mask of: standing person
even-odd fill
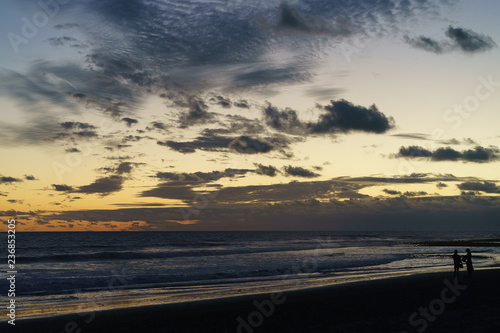
[[[454,250],[454,254],[452,256],[454,263],[454,277],[458,277],[459,275],[459,270],[462,266],[463,268],[462,261],[460,255],[458,255],[458,251],[456,250]]]
[[[463,261],[466,262],[466,266],[468,274],[468,277],[471,278],[472,276],[473,271],[472,258],[471,251],[468,247],[466,250],[466,254],[463,258]]]

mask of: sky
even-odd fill
[[[498,2],[486,0],[231,1],[87,0],[2,1],[0,52],[0,216],[4,230],[8,219],[16,219],[19,231],[320,230],[500,230],[500,90]]]

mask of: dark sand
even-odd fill
[[[179,304],[148,306],[95,312],[92,321],[89,315],[69,315],[40,319],[22,320],[22,309],[19,309],[15,327],[1,322],[0,331],[69,333],[88,332],[145,332],[238,332],[242,333],[257,332],[404,332],[459,332],[500,332],[500,269],[475,271],[473,282],[468,280],[464,271],[458,284],[469,286],[464,290],[457,291],[458,296],[451,291],[443,281],[447,278],[453,286],[452,272],[430,273],[338,285],[288,292],[274,297],[276,303],[271,314],[270,304],[271,294],[237,297],[218,300],[194,302]],[[435,314],[429,311],[429,319],[425,319],[420,315],[414,318],[417,322],[412,326],[409,322],[410,314],[433,305]],[[265,304],[264,310],[258,311],[254,301]],[[449,305],[442,302],[442,294]],[[424,323],[428,324],[424,331]]]

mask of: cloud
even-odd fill
[[[483,34],[477,33],[471,30],[462,28],[454,28],[450,25],[446,32],[446,36],[452,40],[463,52],[470,53],[481,52],[489,50],[496,46],[496,44],[491,37]]]
[[[420,133],[401,133],[399,134],[392,134],[391,136],[395,137],[399,137],[405,139],[429,140],[429,135]]]
[[[448,185],[442,182],[440,182],[436,184],[436,187],[440,189],[447,187]]]
[[[384,192],[390,195],[400,195],[403,194],[399,191],[387,189],[383,189],[383,193]]]
[[[72,147],[74,148],[69,148],[65,150],[67,153],[75,153],[82,152],[77,148],[76,148]]]
[[[20,179],[8,176],[1,176],[0,179],[0,184],[10,184],[16,182],[22,182],[22,180]]]
[[[486,181],[481,182],[475,181],[468,181],[457,185],[458,188],[463,191],[473,191],[489,193],[500,193],[500,187],[498,187],[495,183]]]
[[[295,167],[290,165],[284,167],[284,171],[285,175],[289,176],[293,176],[307,178],[313,178],[318,177],[321,175],[301,167]]]
[[[424,148],[419,146],[414,146],[404,147],[404,145],[394,157],[419,158],[428,158],[434,161],[460,161],[480,163],[494,162],[500,159],[500,151],[498,147],[492,146],[485,148],[477,145],[475,148],[461,151],[458,151],[450,147],[441,147],[433,151]]]
[[[266,153],[272,150],[273,146],[268,142],[257,139],[251,138],[247,136],[241,136],[234,139],[229,143],[228,147],[229,149],[239,153],[246,154]]]
[[[161,130],[166,130],[168,126],[161,122],[155,121],[156,122],[152,122],[151,125],[155,128]]]
[[[116,173],[119,175],[126,173],[128,174],[131,173],[132,170],[135,163],[127,162],[121,162],[116,169]]]
[[[423,191],[407,191],[403,193],[403,195],[408,197],[423,196],[428,194],[427,192]]]
[[[77,39],[72,37],[67,36],[63,36],[61,37],[53,37],[48,39],[49,43],[53,46],[60,46],[69,45],[72,47],[83,48],[88,47],[87,45],[81,42]]]
[[[239,175],[243,175],[249,172],[254,172],[254,170],[246,169],[236,169],[228,168],[223,171],[202,172],[188,173],[164,172],[157,172],[156,177],[164,181],[166,180],[178,184],[193,185],[197,185],[214,181],[227,177],[232,178]]]
[[[347,133],[353,131],[359,131],[375,133],[383,133],[395,127],[395,123],[393,117],[388,117],[379,111],[377,107],[373,105],[368,108],[354,104],[342,99],[337,101],[331,101],[331,104],[323,107],[326,113],[322,114],[316,123],[309,123],[308,126],[312,133]]]
[[[487,51],[497,46],[497,45],[492,38],[486,35],[475,32],[469,29],[461,28],[456,28],[449,26],[444,35],[449,39],[442,41],[438,41],[432,38],[423,36],[411,37],[407,35],[403,38],[406,43],[413,47],[437,54],[440,54],[450,52],[454,50],[459,50],[465,53],[477,53]]]
[[[81,131],[77,132],[73,132],[73,134],[78,136],[81,137],[85,137],[89,138],[92,137],[96,137],[98,136],[96,132],[97,131]]]
[[[246,109],[250,108],[250,103],[249,105],[248,101],[244,100],[240,100],[236,102],[234,102],[234,106],[241,108],[248,108]]]
[[[25,180],[31,181],[36,180],[38,180],[34,177],[36,176],[30,175],[26,175],[24,176]]]
[[[66,23],[64,24],[60,24],[54,25],[54,28],[58,30],[72,29],[80,27],[80,25],[76,23]]]
[[[423,36],[413,37],[413,38],[406,35],[405,37],[404,35],[404,41],[411,46],[415,48],[417,48],[434,53],[439,54],[443,52],[443,47],[446,47],[442,43],[431,38]]]
[[[349,36],[361,30],[356,27],[344,18],[339,18],[333,23],[327,21],[319,16],[312,16],[306,17],[296,8],[286,3],[282,3],[279,8],[280,12],[278,27],[308,33],[329,34],[335,36]]]
[[[188,111],[181,114],[179,119],[182,127],[186,127],[197,124],[203,124],[214,118],[214,114],[208,112],[208,106],[202,99],[194,97],[190,97],[187,101],[185,105],[188,109]]]
[[[325,111],[316,122],[303,122],[299,119],[296,111],[292,109],[288,108],[281,110],[269,103],[263,108],[264,119],[267,125],[279,131],[291,134],[329,134],[348,133],[354,131],[359,131],[371,133],[383,133],[395,127],[395,122],[392,117],[388,117],[378,110],[375,105],[366,108],[342,99],[337,101],[332,100],[330,105],[324,106],[317,106]]]
[[[285,132],[294,134],[299,133],[303,133],[305,128],[304,124],[298,119],[298,116],[296,111],[289,108],[283,110],[279,110],[278,108],[273,106],[269,103],[263,108],[264,119],[267,125],[277,130]]]
[[[222,96],[219,95],[210,99],[211,102],[215,104],[219,105],[225,108],[231,108],[232,104],[231,100]]]
[[[121,119],[122,121],[126,123],[128,127],[131,127],[131,125],[139,123],[138,122],[138,120],[136,119],[131,118],[127,117],[125,117]]]
[[[264,175],[272,177],[276,176],[279,172],[279,171],[276,167],[269,165],[270,166],[261,165],[263,164],[254,163],[254,164],[257,168],[255,172],[260,175]]]
[[[64,122],[59,124],[65,129],[68,130],[75,129],[86,130],[95,129],[95,126],[92,125],[88,123],[74,122],[73,122],[67,121],[69,122]]]
[[[288,83],[293,83],[309,81],[312,77],[312,74],[308,71],[308,67],[295,63],[287,65],[279,65],[270,64],[263,68],[262,65],[253,67],[250,68],[241,73],[235,74],[233,80],[233,84],[241,88],[254,88],[259,86],[264,87],[268,85]]]
[[[63,184],[52,184],[52,188],[53,187],[55,191],[68,192],[75,190],[71,186]]]
[[[80,193],[89,194],[95,194],[97,193],[103,195],[108,195],[114,192],[117,192],[121,190],[124,181],[123,177],[116,175],[112,175],[107,177],[99,178],[89,185],[81,186],[79,188],[76,192]]]
[[[214,136],[201,136],[192,141],[182,142],[178,142],[169,140],[164,142],[160,141],[157,142],[158,145],[165,146],[182,153],[194,153],[198,149],[208,151],[223,151],[227,149],[230,144],[234,139],[232,138],[225,137],[213,135]]]

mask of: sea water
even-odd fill
[[[18,233],[16,239],[16,302],[20,308],[20,318],[49,316],[54,314],[91,311],[120,307],[183,302],[311,287],[329,284],[404,274],[431,269],[452,269],[451,255],[456,246],[436,246],[425,243],[432,240],[471,239],[499,239],[500,234],[484,232],[471,233],[379,232],[58,232],[44,233]],[[497,264],[500,255],[500,247],[494,246],[472,247],[475,267]],[[465,248],[458,248],[459,252],[465,254]]]

